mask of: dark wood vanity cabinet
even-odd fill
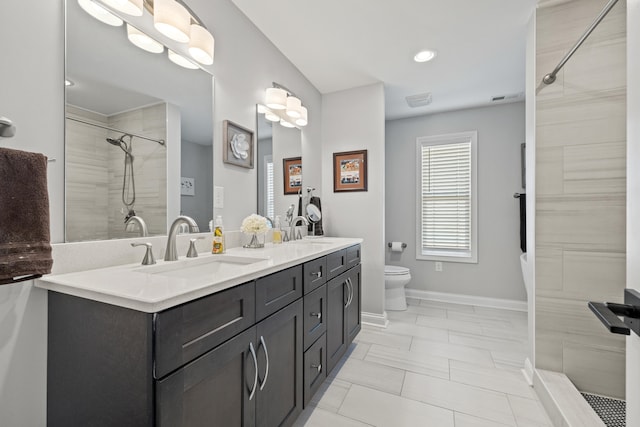
[[[47,423],[50,427],[80,425],[125,427],[130,426],[188,427],[207,426],[291,426],[360,329],[360,265],[346,269],[349,249],[340,251],[345,272],[327,283],[325,271],[327,263],[332,254],[157,313],[147,313],[55,292],[49,291]]]

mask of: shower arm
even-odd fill
[[[165,145],[165,140],[161,139],[156,139],[145,136],[110,127],[86,121],[72,117],[67,116],[66,119],[89,125],[108,130],[128,135],[134,137],[150,141],[155,142],[163,146]]]

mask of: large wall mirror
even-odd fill
[[[124,222],[133,215],[142,219],[150,236],[167,234],[167,223],[181,213],[194,218],[204,232],[213,216],[213,151],[213,77],[208,72],[183,68],[168,60],[166,47],[163,54],[148,53],[131,44],[127,38],[127,25],[111,26],[98,21],[81,9],[77,0],[66,0],[66,78],[72,83],[66,87],[65,177],[65,238],[66,242],[134,237],[141,235],[142,229],[139,221]]]
[[[290,204],[298,204],[297,189],[302,189],[302,178],[304,174],[302,164],[301,131],[296,128],[286,128],[275,122],[267,120],[262,106],[258,106],[256,111],[257,121],[257,155],[258,201],[257,212],[261,215],[274,219],[278,214],[284,221],[284,216]]]

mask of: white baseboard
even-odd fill
[[[493,308],[504,309],[527,312],[527,302],[524,301],[501,299],[467,295],[427,291],[406,288],[406,296],[413,298],[460,304],[472,305]]]
[[[363,312],[361,314],[361,320],[363,324],[380,328],[386,328],[389,322],[388,320],[386,311],[381,315],[373,313]]]

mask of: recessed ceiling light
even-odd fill
[[[426,62],[432,60],[436,55],[436,51],[430,50],[425,50],[418,52],[414,57],[414,61],[419,62]]]

